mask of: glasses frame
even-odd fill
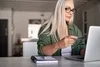
[[[72,10],[70,7],[66,7],[65,10],[67,13],[73,12],[73,13],[77,10],[73,8]]]

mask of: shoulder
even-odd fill
[[[80,30],[77,25],[73,24],[71,24],[71,27],[76,31],[80,31]]]
[[[72,27],[76,29],[80,29],[74,24],[71,24]]]
[[[41,26],[39,32],[38,32],[38,35],[40,35],[42,31],[43,32],[42,34],[47,34],[48,33],[49,34],[50,31],[50,27],[47,30],[46,27],[47,25],[46,24]],[[44,30],[45,30],[45,31]],[[43,31],[44,31],[44,32]]]
[[[73,30],[77,36],[81,36],[82,34],[81,30],[78,28],[79,27],[74,24],[71,25],[71,26]]]

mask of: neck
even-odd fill
[[[69,22],[66,21],[66,23],[68,28],[68,35],[70,35],[69,31],[69,27],[68,26],[69,26]]]
[[[69,27],[69,22],[66,21],[66,23]]]

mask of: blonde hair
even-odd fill
[[[58,32],[59,30],[60,25],[64,26],[62,27],[66,29],[66,23],[64,15],[66,15],[64,13],[65,5],[65,1],[68,1],[66,0],[58,0],[56,5],[55,10],[51,16],[49,20],[47,20],[44,24],[43,22],[42,26],[46,25],[42,32],[41,31],[39,35],[43,34],[47,29],[51,27],[50,31],[48,35],[52,35],[53,36],[57,39],[56,33],[60,33]],[[71,19],[69,22],[70,23],[74,22],[73,21],[73,15]],[[58,35],[58,37],[59,37],[59,36]]]

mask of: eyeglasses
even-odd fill
[[[72,8],[69,7],[65,8],[65,10],[67,13],[72,12],[74,13],[76,10],[74,9],[70,9]]]

